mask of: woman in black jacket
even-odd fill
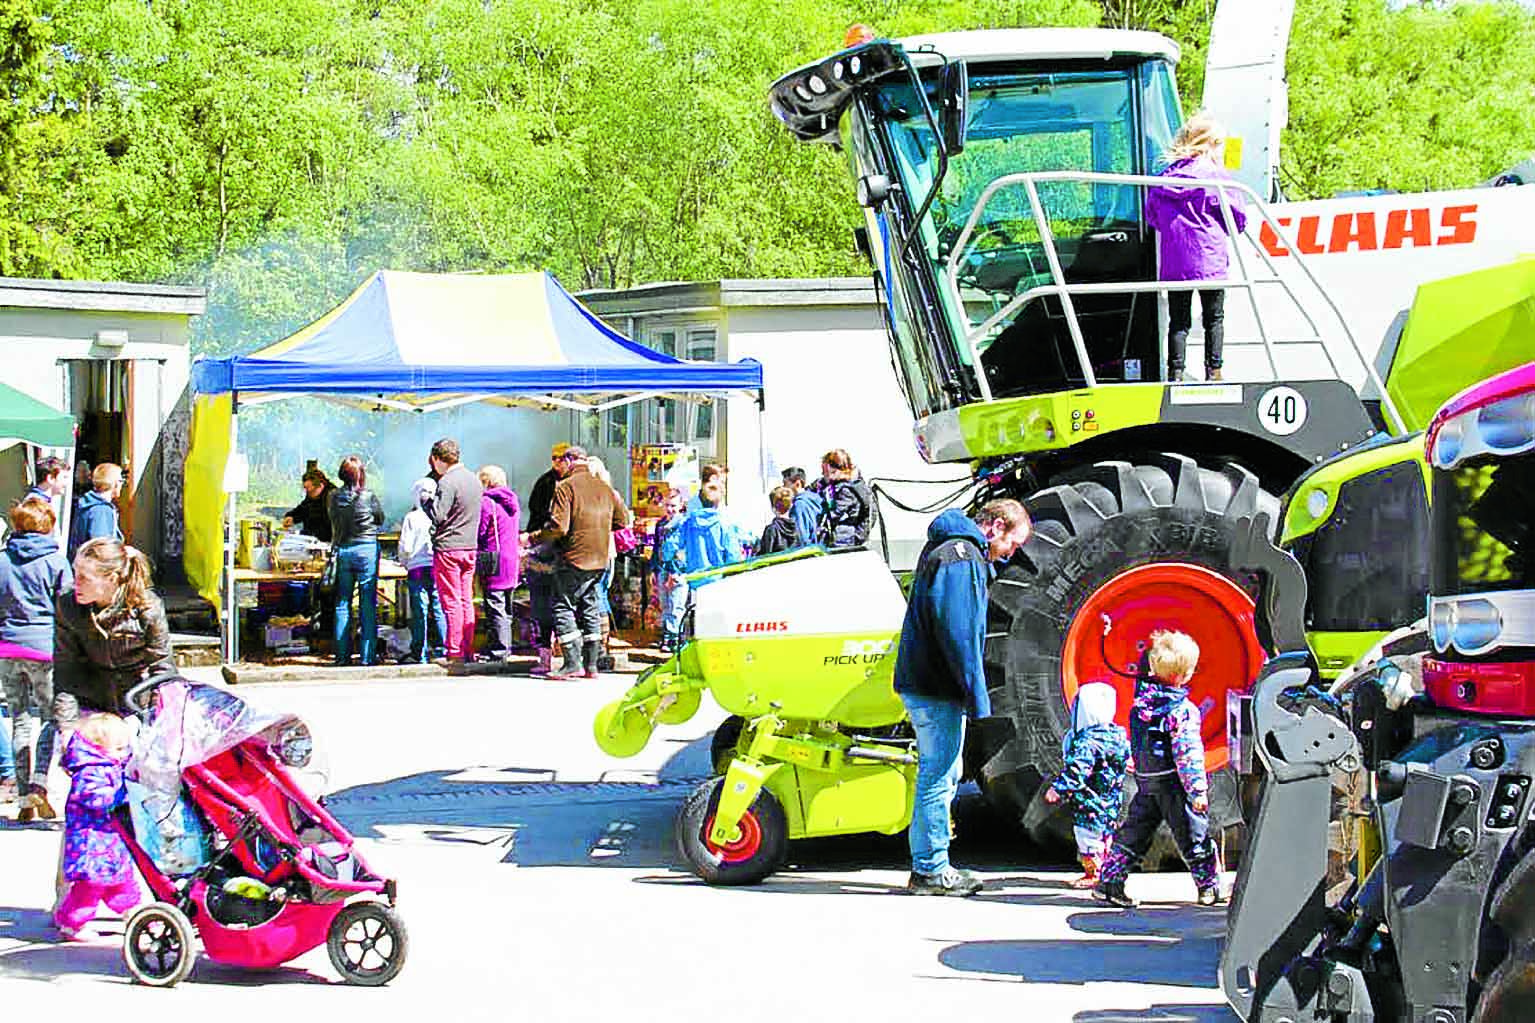
[[[823,477],[812,486],[812,491],[820,495],[826,508],[822,520],[820,542],[828,548],[858,547],[867,543],[874,521],[875,513],[873,493],[860,476],[846,449],[834,449],[827,452],[822,461]]]
[[[336,558],[335,663],[344,666],[351,662],[351,603],[354,590],[358,595],[360,639],[359,652],[363,666],[376,665],[377,625],[377,587],[379,556],[378,534],[385,518],[378,496],[366,489],[366,471],[360,455],[350,455],[341,462],[338,472],[343,484],[330,497],[329,516],[332,533],[332,557]]]
[[[100,537],[84,543],[74,558],[74,590],[62,594],[57,602],[54,636],[55,717],[61,724],[72,721],[80,711],[123,714],[130,711],[123,701],[128,691],[149,675],[175,672],[169,629],[163,605],[152,589],[150,567],[145,554],[120,541]]]
[[[332,541],[333,535],[329,517],[330,500],[335,490],[335,486],[321,469],[315,468],[306,471],[301,479],[305,497],[297,506],[288,511],[283,520],[283,527],[297,526],[300,533],[328,543]]]

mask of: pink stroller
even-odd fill
[[[360,856],[348,831],[301,788],[288,768],[305,766],[310,756],[309,732],[297,718],[261,712],[225,689],[164,675],[141,684],[129,696],[143,723],[129,765],[130,805],[118,814],[117,825],[155,900],[131,913],[124,935],[124,961],[135,980],[151,986],[172,986],[192,972],[197,938],[209,959],[260,969],[291,961],[324,942],[335,970],[349,983],[372,986],[388,983],[403,968],[408,946],[406,930],[395,909],[396,882],[375,875]]]

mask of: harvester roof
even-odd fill
[[[802,141],[837,142],[837,123],[858,88],[908,73],[902,52],[919,68],[959,59],[975,65],[998,62],[1070,62],[1123,59],[1159,59],[1177,63],[1180,51],[1175,43],[1158,33],[1130,30],[1053,28],[966,31],[915,36],[899,40],[879,39],[835,53],[785,74],[771,88],[773,113]]]

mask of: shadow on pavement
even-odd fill
[[[1225,930],[1225,911],[1184,906],[1175,908],[1110,911],[1071,915],[1067,924],[1079,933],[1113,935],[1110,941],[1036,940],[967,942],[948,947],[939,955],[940,961],[951,969],[1015,977],[1026,982],[1070,984],[1097,982],[1145,983],[1215,990],[1217,986],[1216,967]],[[1077,1016],[1078,1022],[1088,1018],[1098,1023],[1121,1019],[1163,1019],[1143,1014]],[[1195,1017],[1199,1019],[1234,1019],[1229,1014]]]
[[[686,869],[674,850],[674,818],[679,805],[710,772],[710,734],[689,740],[673,739],[679,748],[651,778],[618,770],[597,781],[562,782],[556,770],[528,767],[427,772],[346,789],[328,797],[327,807],[356,835],[396,841],[447,843],[482,849],[502,862],[526,866],[573,866]],[[953,854],[962,865],[993,869],[1057,863],[1039,855],[1015,825],[997,816],[977,793],[956,800],[957,836]],[[794,870],[906,869],[908,860],[905,834],[865,835],[800,840],[791,845],[788,870],[779,877],[792,879]],[[761,890],[779,891],[771,878]]]
[[[1078,1013],[1073,1017],[1073,1023],[1240,1023],[1240,1018],[1226,1005],[1158,1005],[1142,1010],[1097,1010]]]
[[[129,984],[130,980],[122,955],[123,920],[113,917],[91,922],[87,929],[88,940],[73,942],[61,941],[46,910],[0,906],[0,940],[26,943],[18,947],[0,952],[0,979],[53,980],[70,976],[117,978]],[[342,983],[296,968],[250,970],[199,959],[187,983],[235,986],[258,986],[275,983]]]

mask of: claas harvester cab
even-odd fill
[[[795,138],[841,149],[865,214],[857,239],[874,272],[896,372],[914,421],[914,444],[928,461],[966,463],[975,475],[974,501],[1019,497],[1034,518],[1035,536],[1001,571],[991,591],[986,662],[992,705],[1013,727],[984,730],[967,751],[967,770],[994,802],[1018,816],[1038,839],[1065,832],[1068,822],[1041,801],[1041,781],[1060,768],[1062,735],[1077,686],[1138,660],[1138,645],[1153,628],[1179,628],[1193,635],[1205,653],[1190,695],[1203,712],[1213,817],[1223,826],[1238,822],[1241,802],[1227,744],[1228,693],[1245,693],[1268,656],[1255,625],[1260,582],[1240,561],[1250,523],[1258,518],[1312,546],[1306,561],[1347,568],[1339,550],[1357,537],[1328,535],[1359,519],[1330,503],[1354,469],[1333,469],[1292,516],[1280,501],[1302,476],[1336,457],[1388,444],[1425,425],[1404,418],[1381,372],[1262,195],[1228,179],[1201,183],[1215,191],[1232,238],[1223,380],[1190,382],[1166,378],[1166,298],[1197,283],[1159,281],[1156,239],[1144,216],[1146,193],[1182,118],[1174,80],[1177,46],[1156,33],[1094,29],[1023,29],[870,41],[798,68],[771,87],[771,109]],[[1403,620],[1423,592],[1360,605],[1345,594],[1380,577],[1425,577],[1410,548],[1377,550],[1365,576],[1341,582],[1333,610],[1316,625],[1333,672]],[[1427,509],[1420,456],[1375,452],[1356,470],[1387,489],[1417,480],[1411,515]],[[1245,235],[1233,227],[1237,202],[1249,221]],[[1116,622],[1106,646],[1100,639],[1102,615]],[[1199,363],[1196,325],[1188,362]]]
[[[1507,1023],[1535,1019],[1535,837],[1530,790],[1535,773],[1535,367],[1534,362],[1464,391],[1441,410],[1425,436],[1433,499],[1426,532],[1379,542],[1422,543],[1429,552],[1429,593],[1424,621],[1397,633],[1337,683],[1324,687],[1307,652],[1281,654],[1266,667],[1253,692],[1252,732],[1238,744],[1260,761],[1264,782],[1251,840],[1238,874],[1221,965],[1221,984],[1244,1021]],[[1330,834],[1341,826],[1358,832],[1355,860],[1341,875],[1329,861]]]

